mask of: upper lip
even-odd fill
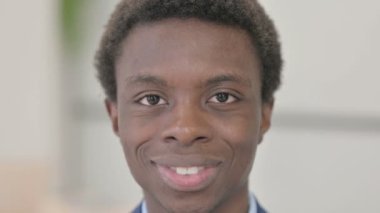
[[[220,158],[212,156],[205,156],[197,154],[191,155],[179,155],[172,154],[168,155],[163,155],[152,157],[151,160],[153,163],[161,166],[174,167],[214,167],[219,165],[222,161]]]

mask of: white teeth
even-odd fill
[[[182,175],[186,175],[187,173],[187,169],[185,168],[180,167],[176,168],[176,173]]]
[[[187,173],[187,174],[192,175],[193,174],[197,174],[199,170],[198,169],[197,167],[190,167],[192,168],[188,168]]]
[[[197,173],[205,168],[202,167],[187,167],[189,168],[183,167],[171,167],[172,170],[176,171],[177,174],[182,175],[192,175],[199,174]]]

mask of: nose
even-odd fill
[[[185,105],[178,105],[168,112],[167,127],[166,125],[162,133],[163,140],[166,142],[173,143],[173,142],[181,144],[185,146],[189,146],[195,143],[199,142],[204,143],[210,141],[211,137],[211,134],[207,117],[207,112],[189,103]]]

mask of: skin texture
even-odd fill
[[[175,19],[167,19],[163,21],[141,24],[134,28],[123,43],[121,54],[116,63],[117,101],[106,100],[107,109],[112,122],[114,132],[120,139],[130,169],[134,177],[143,189],[149,212],[248,212],[248,177],[254,160],[256,149],[270,125],[273,102],[262,102],[260,76],[261,66],[254,47],[247,33],[240,29],[192,19],[183,20]],[[189,188],[176,186],[167,182],[158,169],[161,164],[165,166],[211,166],[213,173],[208,179],[198,186]]]

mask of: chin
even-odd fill
[[[163,202],[161,203],[165,210],[165,212],[182,213],[207,213],[211,212],[216,208],[214,204],[218,203],[217,201],[211,198],[211,199],[204,198],[200,199],[200,198],[196,199],[188,197],[184,197],[178,196],[177,199],[170,199],[166,200],[169,202]]]

